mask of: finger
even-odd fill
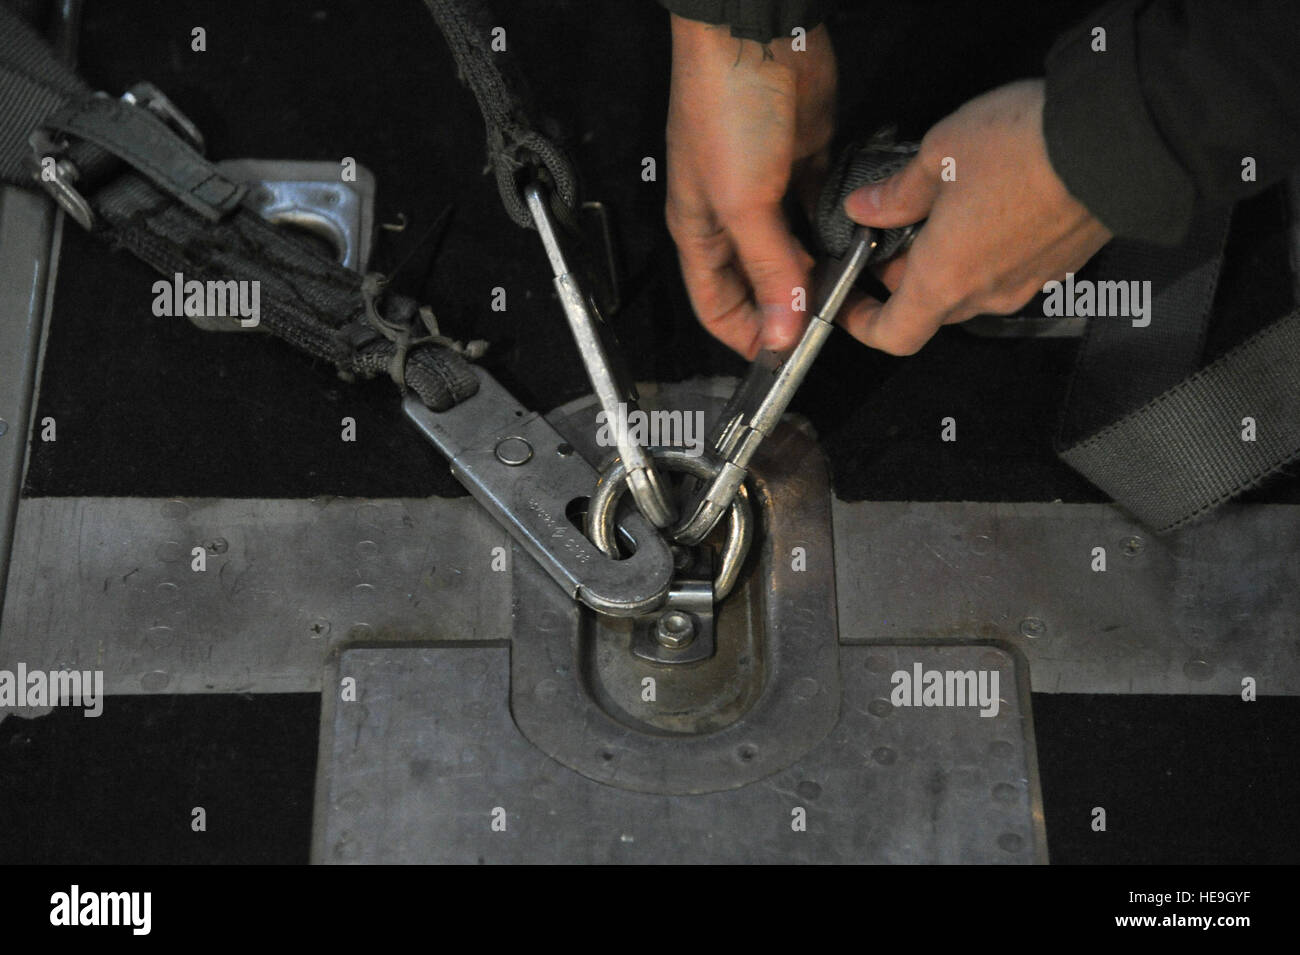
[[[875,323],[883,303],[873,297],[864,295],[854,296],[840,309],[835,321],[853,337],[864,344],[869,345],[868,331]]]
[[[896,355],[913,355],[929,340],[955,309],[940,302],[929,290],[913,277],[911,281],[904,281],[884,304],[864,303],[843,316],[842,324],[851,335],[868,346]]]
[[[720,265],[714,264],[711,256],[701,255],[689,248],[689,242],[679,245],[679,260],[685,285],[698,319],[708,332],[748,360],[753,360],[759,350],[763,318],[750,300],[748,284],[731,262]]]
[[[899,172],[882,182],[861,187],[848,195],[844,202],[844,209],[849,218],[860,224],[881,228],[893,228],[913,224],[927,217],[938,193],[940,185],[938,170],[929,168],[928,161],[923,163],[922,156],[918,154]]]
[[[736,267],[735,250],[727,233],[710,220],[700,217],[681,217],[669,214],[670,230],[676,242],[682,275],[693,309],[706,330],[728,346],[750,360],[757,354],[762,323],[761,317],[750,300],[748,284]]]
[[[791,180],[791,186],[800,206],[809,222],[815,221],[818,202],[825,179],[830,166],[830,156],[829,149],[823,149],[811,155],[799,160],[794,164]]]
[[[880,308],[882,303],[875,297],[855,289],[849,292],[834,321],[842,327],[852,335],[852,329],[865,321]]]
[[[790,234],[778,207],[754,210],[735,222],[727,224],[736,246],[740,266],[749,282],[755,303],[761,315],[762,330],[760,336],[761,347],[780,351],[793,346],[801,335],[807,316],[794,310],[797,289],[803,289],[802,299],[806,310],[811,293],[810,282],[812,260]]]
[[[876,270],[876,275],[881,282],[891,293],[897,290],[902,281],[907,270],[908,252],[904,252],[886,262]]]

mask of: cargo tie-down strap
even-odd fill
[[[143,83],[119,101],[92,92],[17,15],[0,3],[0,178],[31,189],[34,135],[57,161],[54,191],[73,217],[114,245],[127,249],[167,276],[179,271],[200,280],[253,280],[261,282],[263,327],[312,355],[331,361],[346,375],[389,374],[434,411],[447,409],[476,393],[479,380],[457,351],[418,333],[416,302],[385,290],[380,280],[350,271],[277,229],[243,204],[243,190],[203,157],[199,135],[159,92]],[[1203,369],[1196,371],[1218,276],[1227,217],[1210,215],[1185,248],[1170,251],[1118,243],[1106,254],[1127,276],[1153,281],[1150,326],[1136,327],[1120,318],[1094,319],[1084,342],[1061,432],[1061,457],[1157,531],[1170,530],[1203,515],[1300,457],[1300,310],[1290,313]],[[573,170],[550,141],[535,133],[493,61],[485,31],[458,0],[426,0],[486,118],[489,153],[507,211],[520,225],[535,225],[520,184],[530,177],[545,180],[556,212],[575,203]]]
[[[169,278],[177,272],[197,281],[260,282],[260,326],[307,353],[334,363],[343,375],[365,377],[388,374],[433,410],[444,410],[476,393],[478,381],[459,352],[420,334],[416,301],[384,290],[381,281],[349,270],[269,223],[241,203],[246,188],[225,178],[202,154],[197,133],[154,88],[141,83],[122,101],[92,92],[12,10],[0,4],[0,178],[27,189],[35,186],[32,135],[43,137],[51,159],[57,158],[55,188],[63,205],[79,222],[114,246],[128,250]]]
[[[1300,456],[1300,308],[1278,319],[1203,368],[1201,364],[1229,227],[1230,209],[1206,209],[1197,216],[1184,245],[1173,248],[1116,240],[1097,257],[1094,290],[1108,280],[1133,290],[1137,281],[1150,282],[1145,314],[1136,321],[1125,315],[1092,319],[1080,349],[1057,440],[1058,454],[1068,463],[1159,534],[1194,521],[1259,483]]]
[[[490,48],[493,25],[487,20],[484,5],[460,0],[425,0],[457,65],[460,78],[474,94],[486,126],[488,156],[494,168],[501,200],[508,214],[520,227],[535,227],[523,191],[529,180],[541,177],[550,188],[553,212],[563,217],[574,212],[578,204],[576,173],[566,155],[552,140],[540,132],[526,114],[521,83],[511,84],[499,68],[500,56]]]

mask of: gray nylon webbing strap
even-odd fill
[[[818,198],[814,224],[818,241],[824,252],[835,257],[842,256],[848,249],[857,226],[844,212],[843,202],[849,193],[864,185],[882,181],[902,170],[918,151],[920,144],[912,142],[899,143],[894,140],[891,130],[879,132],[864,144],[855,144],[847,148],[839,155]],[[903,229],[876,230],[877,249],[873,254],[874,261],[882,261],[893,256],[910,233]]]
[[[1062,453],[1064,459],[1158,532],[1166,532],[1193,521],[1258,483],[1300,456],[1300,313],[1300,309],[1276,322],[1192,376],[1099,433]],[[1255,441],[1242,440],[1247,417],[1255,421]]]
[[[1133,300],[1126,316],[1092,317],[1064,408],[1058,444],[1059,456],[1155,531],[1161,534],[1191,522],[1267,477],[1300,454],[1300,341],[1295,314],[1276,323],[1198,372],[1231,216],[1227,209],[1199,212],[1186,244],[1173,249],[1135,242],[1113,242],[1089,274],[1095,302],[1101,299],[1104,282],[1115,282],[1113,296],[1137,282],[1151,282],[1146,327],[1133,325]],[[1255,421],[1255,441],[1242,440],[1245,418]]]
[[[29,134],[39,123],[73,97],[90,92],[89,88],[79,77],[57,58],[41,37],[11,9],[0,2],[0,105],[0,179],[28,189],[31,185]]]
[[[44,126],[94,144],[131,165],[209,221],[218,221],[236,208],[246,192],[246,186],[226,179],[194,148],[175,134],[159,119],[146,110],[106,96],[82,96],[74,99],[44,119]]]
[[[1230,209],[1200,211],[1185,243],[1173,248],[1129,240],[1116,240],[1105,247],[1074,284],[1080,292],[1090,292],[1093,303],[1084,341],[1080,348],[1061,424],[1058,447],[1069,447],[1124,416],[1196,371],[1200,365],[1229,227]],[[1078,291],[1071,297],[1068,283],[1061,294],[1081,304]],[[1134,318],[1140,301],[1146,317]]]
[[[492,24],[487,22],[481,3],[469,4],[462,0],[425,0],[456,62],[461,80],[470,88],[477,101],[486,125],[488,154],[494,168],[501,199],[511,219],[523,228],[532,227],[532,218],[522,197],[520,175],[526,169],[540,165],[550,176],[554,196],[563,206],[556,213],[571,216],[578,203],[577,177],[572,165],[560,147],[538,131],[529,118],[517,84],[513,89],[498,65],[500,54],[490,48]]]

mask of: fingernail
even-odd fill
[[[851,217],[858,216],[866,216],[879,209],[881,204],[881,190],[875,186],[865,186],[851,193],[846,197],[844,205],[846,214]]]
[[[771,350],[783,350],[791,346],[797,337],[800,320],[794,313],[781,307],[765,306],[763,327],[760,337],[760,342],[763,348]]]

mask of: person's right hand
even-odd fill
[[[667,133],[667,226],[677,245],[685,284],[699,320],[719,339],[751,361],[761,348],[782,350],[798,342],[806,317],[793,311],[794,289],[810,289],[812,259],[790,232],[780,207],[793,177],[807,184],[822,167],[833,131],[836,62],[824,25],[807,33],[807,51],[794,51],[788,39],[777,38],[767,50],[756,42],[733,38],[727,29],[673,16],[672,78]]]
[[[1013,314],[1046,285],[1079,269],[1112,237],[1112,233],[1068,192],[1051,164],[1043,131],[1044,85],[1042,79],[1015,82],[978,96],[935,125],[925,136],[916,155],[905,168],[888,180],[853,191],[844,202],[845,213],[855,222],[878,228],[894,228],[926,220],[910,250],[884,265],[879,277],[892,294],[885,304],[866,297],[842,311],[836,321],[866,345],[897,355],[915,354],[944,324],[960,323],[979,314]],[[940,172],[949,162],[956,176],[948,181]]]

